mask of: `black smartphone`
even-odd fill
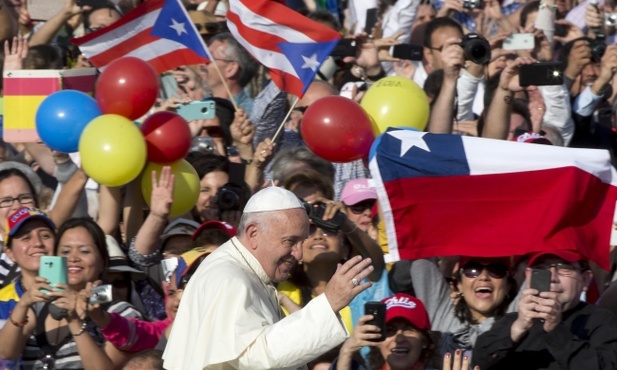
[[[562,66],[562,63],[558,62],[540,62],[538,63],[519,65],[519,82],[520,86],[532,86],[562,85],[564,82]]]
[[[538,290],[540,292],[546,292],[550,291],[551,277],[551,271],[542,269],[537,269],[531,268],[531,275],[530,288]]]
[[[373,301],[371,302],[366,302],[364,308],[365,306],[365,315],[372,315],[373,319],[367,322],[367,324],[374,325],[379,327],[381,332],[381,338],[371,339],[371,341],[378,342],[385,340],[386,336],[386,304],[382,302]]]
[[[377,22],[378,17],[377,12],[377,8],[368,8],[366,12],[366,18],[364,31],[369,35],[373,34],[372,33],[372,30]]]
[[[338,57],[356,56],[356,41],[352,39],[341,39],[331,53],[331,56]]]
[[[416,61],[421,61],[423,57],[423,47],[418,45],[404,44],[400,44],[392,46],[392,56],[395,58]]]

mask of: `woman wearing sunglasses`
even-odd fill
[[[352,221],[362,230],[372,235],[372,231],[376,231],[372,223],[373,209],[377,199],[377,194],[375,188],[369,185],[369,180],[365,178],[354,179],[347,182],[344,187],[341,194],[341,201],[345,204],[347,217]]]
[[[412,288],[416,297],[423,301],[433,324],[431,329],[441,334],[437,352],[441,358],[447,353],[453,353],[459,349],[470,357],[477,337],[491,327],[495,321],[507,312],[516,310],[515,298],[518,292],[517,285],[510,272],[510,257],[498,258],[461,257],[457,268],[449,279],[445,278],[436,259],[423,259],[412,261],[406,279],[410,279]],[[406,274],[392,274],[398,279]]]
[[[342,226],[334,229],[319,227],[311,220],[308,237],[303,244],[303,256],[301,264],[296,265],[292,271],[288,280],[279,284],[278,288],[280,292],[287,296],[297,305],[304,306],[314,297],[322,293],[327,283],[336,271],[338,264],[347,259],[353,254],[360,254],[365,257],[372,257],[374,270],[369,278],[373,281],[379,280],[384,270],[385,265],[382,252],[377,243],[361,230],[342,212],[343,208],[342,203],[331,201],[334,194],[334,189],[330,180],[316,171],[308,169],[297,172],[286,179],[283,186],[314,207],[322,207],[324,211],[322,221],[332,220],[338,212],[343,218]],[[350,307],[341,310],[341,315],[347,327],[350,332],[353,327]],[[285,310],[293,311],[293,307],[286,297],[282,295]]]

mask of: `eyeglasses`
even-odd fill
[[[302,113],[303,115],[308,108],[308,106],[300,106],[302,107],[297,107],[293,108],[292,112],[293,111],[296,111]]]
[[[338,231],[330,231],[322,229],[318,227],[313,224],[309,224],[309,237],[313,236],[318,230],[319,230],[324,237],[331,237],[336,236],[338,235]]]
[[[361,214],[367,209],[372,209],[375,203],[375,200],[366,200],[350,206],[348,206],[348,207],[353,214]]]
[[[486,265],[480,263],[472,262],[465,265],[461,270],[461,271],[466,277],[471,279],[479,277],[482,273],[482,271],[486,270],[489,276],[496,279],[501,279],[505,277],[508,273],[508,268],[504,264],[498,263],[493,263]]]
[[[213,60],[220,61],[228,63],[237,62],[234,60],[227,59],[217,58],[213,58]]]
[[[219,32],[219,25],[216,23],[204,23],[202,24],[198,23],[194,23],[195,26],[199,33],[203,30],[204,30],[208,33],[215,33]]]
[[[11,197],[8,197],[0,199],[0,208],[6,208],[12,206],[12,205],[16,200],[22,205],[33,205],[34,203],[34,196],[31,194],[22,194],[15,198]]]
[[[210,126],[206,127],[202,127],[202,128],[200,132],[201,135],[201,132],[205,131],[208,136],[214,138],[220,138],[224,137],[222,128],[219,126]]]
[[[578,271],[582,271],[582,269],[571,264],[565,263],[560,263],[552,264],[544,263],[537,265],[533,266],[533,268],[544,270],[550,270],[551,268],[555,268],[557,274],[563,276],[572,276]]]

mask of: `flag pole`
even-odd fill
[[[275,133],[272,138],[271,141],[274,142],[284,126],[292,111],[293,111],[297,104],[299,100],[299,97],[296,97],[295,100],[290,108],[287,113],[285,117]]]
[[[230,100],[235,110],[237,111],[239,107],[238,106],[229,87],[226,82],[224,77],[217,64],[215,59],[211,57],[211,63],[213,63],[216,72],[220,78],[221,81],[226,91],[229,96],[229,100]],[[249,113],[251,112],[246,112]]]

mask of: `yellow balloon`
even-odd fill
[[[106,114],[98,117],[89,122],[81,134],[79,142],[79,150],[83,169],[92,179],[101,184],[114,187],[124,185],[136,178],[140,173],[146,161],[147,150],[145,141],[139,128],[130,120],[120,115]]]
[[[389,127],[410,127],[423,131],[427,124],[430,110],[427,97],[423,90],[416,83],[409,79],[402,77],[387,77],[379,80],[368,89],[360,104],[374,121],[378,128],[381,134]]]
[[[173,195],[173,201],[170,214],[171,217],[177,217],[189,211],[196,204],[200,191],[200,180],[196,171],[190,163],[183,159],[169,164],[159,164],[152,162],[148,162],[141,176],[141,186],[142,194],[148,205],[150,206],[152,187],[152,181],[151,177],[152,171],[156,171],[157,177],[160,176],[163,166],[170,166],[175,179]]]

